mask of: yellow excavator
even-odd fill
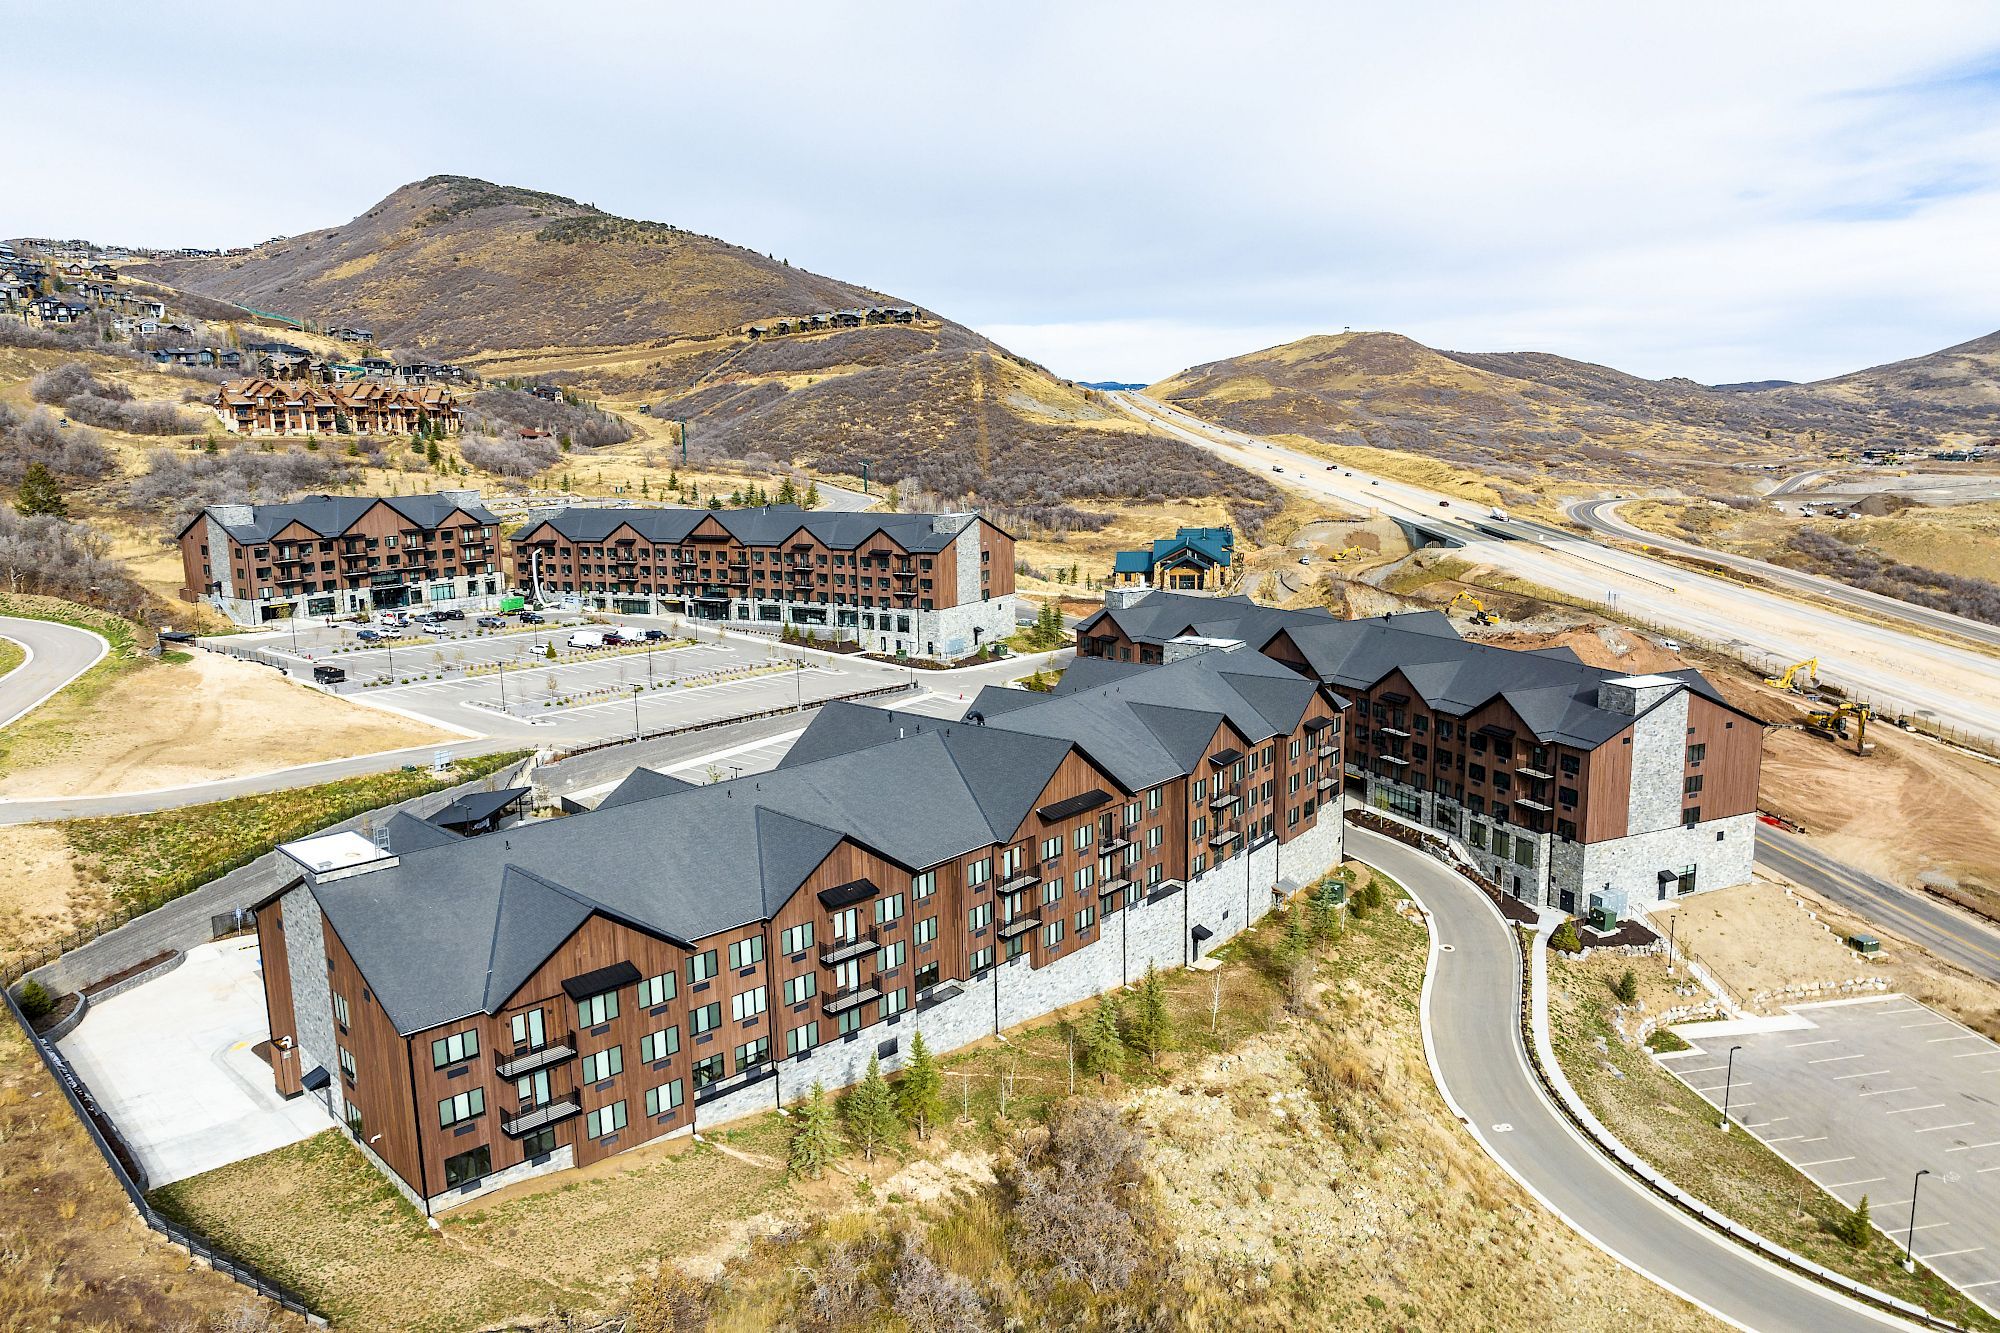
[[[1766,678],[1765,684],[1781,690],[1803,690],[1818,682],[1818,661],[1816,657],[1788,665],[1779,676]]]
[[[1461,589],[1446,607],[1447,614],[1458,609],[1462,604],[1469,608],[1473,623],[1481,625],[1491,625],[1497,623],[1495,618],[1478,598],[1466,589]]]
[[[1358,546],[1350,545],[1342,548],[1330,557],[1331,561],[1338,562],[1352,557],[1378,554]]]
[[[1855,724],[1854,744],[1856,754],[1865,756],[1869,752],[1865,737],[1867,721],[1872,717],[1872,707],[1867,703],[1846,701],[1829,708],[1808,710],[1803,724],[1806,729],[1829,739],[1845,740],[1848,735],[1848,721],[1851,717]]]

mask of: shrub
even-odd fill
[[[39,981],[31,978],[21,984],[16,993],[16,1001],[23,1015],[30,1020],[37,1020],[54,1011],[58,998]]]
[[[1639,986],[1635,971],[1628,967],[1622,974],[1611,983],[1611,989],[1614,996],[1621,1004],[1631,1005],[1637,1001],[1639,994]]]
[[[1095,1293],[1126,1289],[1143,1260],[1143,1227],[1148,1218],[1143,1139],[1112,1104],[1078,1097],[1053,1108],[1044,1131],[1028,1134],[999,1174],[1012,1206],[1016,1255],[1029,1265],[1050,1269],[1058,1279],[1082,1283]]]
[[[240,445],[225,451],[155,451],[149,459],[147,473],[131,482],[126,493],[133,506],[171,515],[174,530],[203,506],[228,500],[251,502],[283,500],[308,491],[323,490],[350,483],[356,474],[347,463],[323,453],[285,448],[266,449]]]
[[[1569,954],[1576,954],[1582,951],[1583,945],[1573,921],[1565,920],[1552,932],[1549,943],[1550,949]]]
[[[69,362],[35,376],[30,385],[30,395],[39,402],[61,406],[71,417],[88,424],[129,433],[161,435],[192,432],[200,429],[200,422],[166,401],[134,401],[132,391],[120,382],[101,380],[80,362]]]
[[[1854,1248],[1862,1248],[1870,1244],[1872,1229],[1869,1195],[1864,1194],[1855,1208],[1837,1219],[1834,1225],[1834,1231],[1837,1237]]]
[[[633,429],[620,417],[590,406],[562,401],[550,403],[521,388],[486,388],[474,394],[461,412],[467,428],[494,434],[531,427],[542,429],[567,438],[575,447],[594,447],[619,443],[632,439]]]
[[[18,487],[32,465],[39,463],[58,476],[83,480],[95,480],[113,471],[114,459],[96,431],[83,426],[63,426],[45,409],[40,408],[11,425],[0,423],[0,483]]]
[[[524,439],[517,435],[494,436],[485,434],[474,434],[461,437],[458,450],[467,465],[498,475],[513,477],[533,477],[553,467],[561,457],[560,446],[552,439]]]

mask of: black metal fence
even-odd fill
[[[286,1311],[301,1317],[308,1326],[322,1328],[328,1325],[298,1294],[223,1251],[197,1233],[159,1213],[147,1200],[139,1182],[145,1177],[137,1159],[81,1079],[60,1052],[40,1038],[5,988],[0,986],[0,997],[69,1103],[142,1221],[177,1246]]]

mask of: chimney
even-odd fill
[[[1115,610],[1128,609],[1139,604],[1152,592],[1151,586],[1140,584],[1129,585],[1105,586],[1103,600],[1106,609]]]
[[[936,514],[932,516],[931,527],[933,533],[944,535],[955,535],[976,520],[979,515],[969,512]]]
[[[1163,645],[1162,664],[1169,664],[1211,652],[1226,652],[1244,648],[1244,641],[1236,639],[1185,635],[1168,641]]]
[[[224,503],[208,506],[208,512],[218,522],[226,526],[246,525],[254,521],[254,507],[248,504],[236,503]]]
[[[1597,706],[1604,711],[1635,717],[1649,710],[1659,702],[1685,686],[1682,681],[1668,676],[1648,674],[1609,678],[1599,682]]]
[[[460,507],[478,506],[482,498],[480,490],[473,489],[469,490],[449,490],[440,492],[441,496],[451,503]]]

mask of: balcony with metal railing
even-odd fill
[[[503,1078],[514,1079],[562,1063],[575,1057],[577,1053],[577,1044],[574,1032],[570,1032],[541,1046],[525,1050],[505,1051],[496,1050],[493,1055],[496,1074]]]
[[[881,998],[883,992],[878,982],[871,980],[852,987],[824,994],[822,1008],[824,1013],[831,1016],[852,1010],[871,1000]]]
[[[500,1123],[504,1134],[517,1139],[577,1115],[580,1111],[580,1103],[576,1093],[571,1091],[546,1103],[521,1106],[514,1115],[502,1119]]]
[[[820,963],[825,966],[832,966],[861,957],[879,948],[879,931],[872,930],[850,939],[835,939],[827,942],[820,955]]]

